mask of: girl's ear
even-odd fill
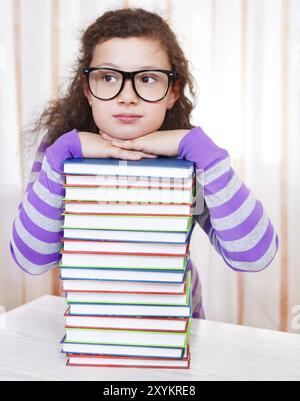
[[[178,80],[172,85],[169,97],[169,108],[171,109],[179,98],[180,96],[180,92],[181,88],[180,81]]]
[[[91,100],[91,96],[90,91],[87,84],[85,79],[83,78],[85,77],[81,77],[82,88],[85,96],[87,99],[89,103]]]

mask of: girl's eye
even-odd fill
[[[103,78],[104,82],[108,83],[112,82],[115,77],[111,75],[107,75],[103,76]]]
[[[146,83],[144,84],[151,83],[155,83],[156,81],[156,79],[152,76],[146,75],[142,77],[141,78],[142,83]]]

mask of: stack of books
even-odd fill
[[[192,318],[192,303],[191,272],[188,268],[190,257],[190,238],[195,223],[193,212],[195,197],[195,171],[193,162],[171,158],[160,157],[155,159],[144,159],[137,161],[128,161],[113,159],[67,159],[64,163],[65,189],[62,257],[60,264],[60,276],[67,303],[65,333],[62,343],[62,351],[67,357],[67,365],[75,366],[157,367],[162,368],[190,368],[190,352],[189,341]]]

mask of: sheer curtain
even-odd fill
[[[300,187],[297,175],[299,158],[300,54],[300,2],[296,0],[170,0],[110,1],[87,0],[0,0],[0,163],[1,169],[0,208],[0,304],[8,310],[44,294],[52,294],[58,286],[57,271],[36,278],[25,275],[14,265],[9,252],[9,241],[12,223],[24,190],[35,151],[29,138],[22,136],[22,128],[41,112],[46,103],[66,87],[68,75],[76,58],[81,30],[108,9],[135,6],[158,12],[170,22],[190,62],[191,69],[197,83],[198,99],[193,115],[193,123],[201,126],[218,144],[229,151],[235,169],[255,195],[264,205],[279,235],[280,249],[275,259],[266,271],[255,274],[238,274],[232,271],[215,252],[205,235],[197,226],[192,237],[191,256],[199,270],[203,286],[205,311],[208,319],[299,333],[292,324],[294,307],[300,304],[300,261],[298,250],[300,207]]]

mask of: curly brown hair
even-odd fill
[[[86,131],[98,134],[99,130],[94,121],[88,101],[84,94],[84,78],[82,74],[82,69],[90,65],[92,59],[95,46],[115,37],[123,38],[132,37],[145,37],[158,40],[167,53],[173,70],[178,76],[180,87],[180,96],[172,109],[168,110],[160,130],[185,129],[193,128],[190,121],[192,111],[194,107],[195,94],[193,78],[189,71],[188,62],[173,32],[166,21],[157,14],[138,8],[126,8],[106,12],[87,28],[82,34],[80,53],[75,65],[73,78],[64,96],[49,102],[40,116],[33,124],[31,131],[39,135],[43,130],[44,134],[43,141],[50,145],[59,137],[65,133],[75,128],[81,131]],[[192,101],[185,94],[185,88],[188,88]]]

